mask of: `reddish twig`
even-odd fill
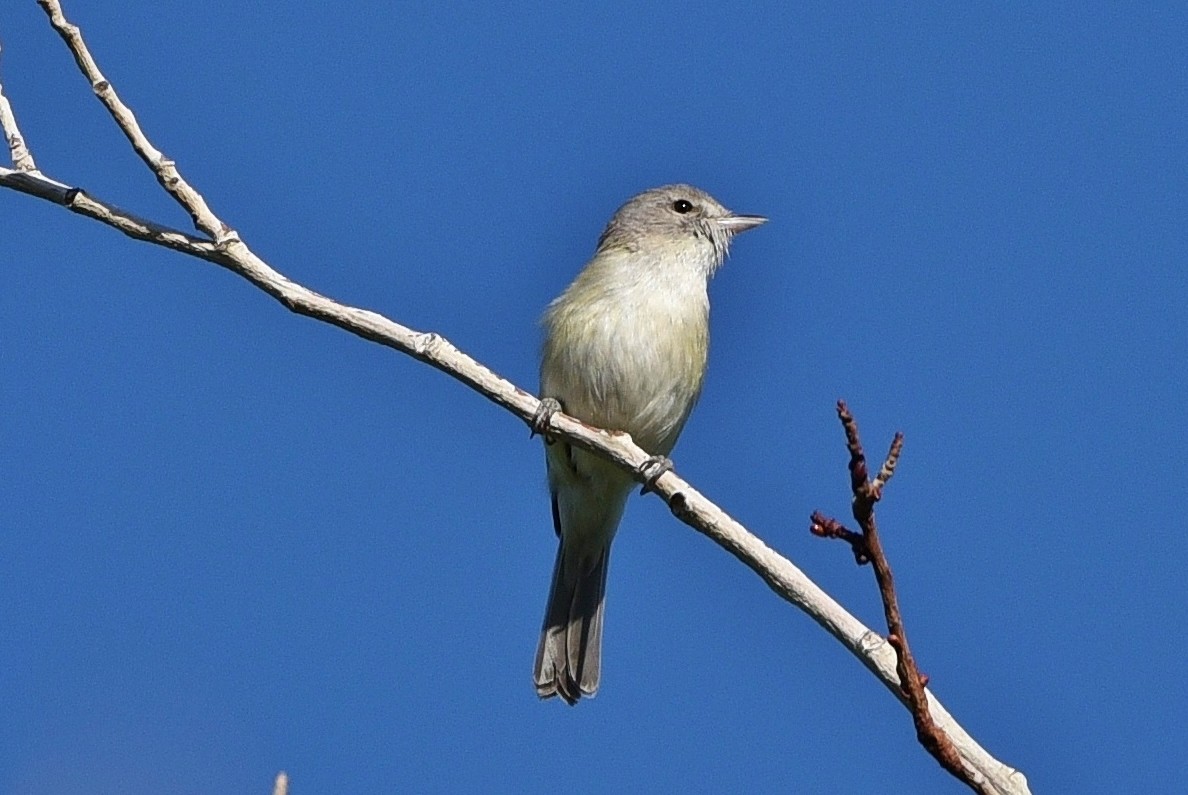
[[[812,514],[810,530],[816,536],[826,538],[835,538],[845,541],[850,545],[857,564],[861,566],[871,562],[864,536],[860,533],[848,529],[841,522],[818,511]]]
[[[961,763],[958,753],[949,737],[938,728],[930,713],[926,690],[927,678],[920,673],[910,649],[895,589],[892,571],[882,547],[874,514],[874,505],[881,499],[883,489],[894,473],[903,445],[903,434],[895,435],[886,458],[875,478],[871,481],[856,423],[845,402],[838,400],[837,413],[842,423],[850,456],[848,467],[851,481],[853,515],[861,532],[849,530],[837,520],[818,512],[812,514],[810,530],[816,536],[842,539],[849,544],[859,565],[872,564],[882,600],[888,631],[887,640],[896,653],[901,692],[912,713],[918,740],[944,768],[975,790],[981,789]]]

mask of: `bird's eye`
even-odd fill
[[[688,214],[693,208],[692,203],[684,199],[677,199],[672,206],[675,211],[680,214]]]

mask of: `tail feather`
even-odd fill
[[[605,587],[609,560],[609,543],[594,559],[578,560],[568,559],[566,546],[563,539],[558,548],[552,583],[535,661],[534,680],[538,695],[543,699],[558,695],[569,704],[574,704],[583,696],[594,696],[599,686]]]

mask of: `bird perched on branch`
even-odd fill
[[[629,433],[636,444],[652,455],[642,470],[646,488],[672,467],[668,457],[700,393],[707,364],[709,322],[708,281],[725,260],[733,237],[768,220],[762,216],[733,214],[705,192],[679,183],[652,189],[633,197],[614,214],[601,236],[595,254],[572,283],[545,311],[540,394],[543,401],[532,426],[543,433],[557,409],[594,427]],[[631,475],[596,455],[546,437],[546,461],[554,527],[560,541],[536,659],[533,681],[541,698],[558,696],[570,704],[596,693],[600,679],[604,599],[610,547],[634,481]]]

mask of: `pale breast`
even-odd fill
[[[708,344],[708,302],[703,281],[689,289],[638,289],[584,289],[580,280],[549,308],[545,318],[546,336],[542,362],[542,396],[558,398],[570,415],[596,426],[629,432],[638,445],[653,454],[668,454],[700,393],[706,363]]]

